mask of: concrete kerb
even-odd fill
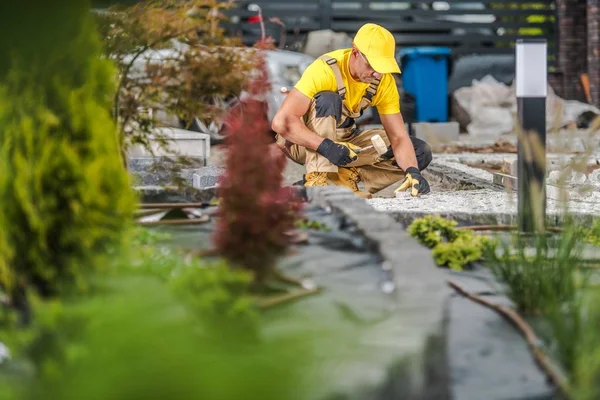
[[[444,318],[445,304],[451,293],[445,282],[446,275],[435,264],[430,251],[410,236],[403,226],[390,215],[376,211],[363,200],[344,187],[311,187],[299,189],[298,193],[303,195],[305,200],[332,212],[343,215],[373,246],[373,250],[381,256],[382,268],[391,271],[398,303],[398,310],[417,308],[422,311],[419,327],[422,331],[421,348],[414,348],[414,356],[408,357],[406,368],[414,372],[408,374],[410,382],[404,382],[412,387],[411,398],[426,398],[427,389],[433,387],[439,388],[441,377],[448,377],[447,362],[439,362],[440,352],[439,346],[443,346],[446,328]],[[437,351],[432,351],[429,347],[435,344]],[[432,362],[432,356],[437,360]],[[444,378],[443,382],[449,381]]]

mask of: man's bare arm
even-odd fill
[[[280,109],[274,117],[272,122],[271,127],[275,132],[291,142],[315,151],[324,139],[319,135],[307,128],[301,119],[304,114],[309,110],[311,99],[298,90],[294,88],[287,96]]]
[[[418,168],[418,165],[413,144],[406,130],[404,121],[402,116],[399,112],[395,114],[386,114],[380,115],[381,121],[390,141],[396,162],[401,169],[405,171],[410,167]]]

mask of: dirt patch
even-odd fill
[[[497,164],[477,163],[465,163],[464,165],[474,168],[476,168],[484,170],[491,173],[495,173],[497,172],[504,173],[502,166],[501,166]]]
[[[500,165],[497,163],[464,163],[464,165],[474,168],[481,169],[491,173],[499,173],[497,172],[511,175],[511,171],[504,169],[509,166],[504,164]],[[587,165],[584,172],[587,176],[596,170],[600,170],[600,164],[595,164],[591,165]]]
[[[437,151],[441,153],[446,153],[450,154],[459,153],[477,153],[481,154],[500,153],[517,153],[517,146],[513,143],[502,140],[497,140],[493,145],[482,147],[477,147],[465,145],[453,145],[455,144],[441,146]]]
[[[594,171],[600,169],[600,164],[596,163],[598,164],[592,165],[587,165],[585,170],[585,174],[588,175]]]

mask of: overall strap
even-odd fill
[[[336,78],[337,88],[338,93],[342,98],[343,101],[345,99],[346,89],[344,85],[340,69],[336,59],[327,55],[321,55],[320,59],[326,62],[332,69]]]
[[[363,110],[370,106],[373,98],[375,95],[377,91],[380,81],[379,79],[375,79],[368,87],[364,96],[362,97],[360,105],[360,109]]]
[[[365,109],[370,106],[379,86],[380,80],[376,79],[368,86],[359,106],[359,111],[355,113],[347,107],[344,101],[346,92],[346,88],[344,85],[340,69],[336,59],[327,55],[321,55],[319,58],[327,63],[331,67],[336,79],[337,90],[342,99],[343,109],[348,117],[356,118],[360,116]]]

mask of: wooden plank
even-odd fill
[[[551,6],[556,2],[553,0],[458,0],[460,1],[450,0],[448,2],[452,7],[452,3],[460,3],[487,4],[504,4],[519,5],[519,6],[531,4],[544,4]],[[331,0],[332,5],[341,4],[357,4],[363,6],[367,6],[373,3],[382,4],[391,2],[388,0]],[[262,6],[263,4],[267,5],[276,4],[291,4],[291,0],[255,0],[251,2]],[[406,0],[398,2],[412,5],[431,4],[432,0]],[[318,5],[323,0],[296,0],[292,3],[303,5]]]
[[[266,7],[274,5],[279,5],[283,4],[288,5],[296,5],[301,6],[305,5],[312,6],[319,6],[321,0],[297,0],[293,1],[279,0],[258,0],[254,1],[248,1],[248,4],[252,3],[257,4],[262,7]],[[240,3],[240,0],[237,1]]]
[[[313,31],[321,29],[321,23],[318,21],[311,22],[294,24],[286,24],[286,31],[288,35],[294,32],[297,27],[302,31]],[[260,25],[256,23],[236,23],[228,22],[221,24],[223,28],[227,29],[248,31],[256,29],[260,29]],[[275,29],[280,30],[280,25],[267,21],[265,21],[265,27],[268,29]]]
[[[545,9],[541,10],[535,9],[524,10],[520,9],[481,9],[477,10],[455,9],[444,10],[400,9],[384,10],[370,9],[366,10],[356,9],[337,8],[333,7],[330,11],[332,18],[349,18],[359,20],[367,21],[375,19],[392,19],[400,17],[410,17],[433,18],[443,16],[461,16],[459,17],[487,15],[499,17],[526,17],[534,15],[538,16],[555,16],[555,10],[549,9]],[[299,17],[320,16],[323,14],[324,10],[318,6],[314,7],[308,7],[305,5],[291,3],[281,7],[262,7],[263,14],[272,13],[276,13],[280,16],[295,16]],[[249,16],[256,16],[256,12],[241,8],[234,8],[229,10],[224,11],[224,15]]]
[[[262,12],[265,17],[269,17],[276,16],[281,18],[284,17],[293,17],[300,18],[313,17],[317,18],[321,16],[322,10],[317,8],[312,9],[279,9],[275,10],[271,9],[263,9]],[[246,17],[246,18],[251,17],[257,16],[258,13],[247,10],[240,10],[236,9],[234,10],[229,10],[223,13],[225,15],[231,17],[231,16]]]
[[[488,35],[440,35],[434,34],[430,35],[420,34],[401,34],[394,34],[397,43],[399,44],[407,42],[425,44],[429,42],[444,43],[460,43],[458,42],[466,43],[489,42],[511,42],[523,37],[519,35],[486,36]],[[549,36],[539,35],[534,38],[543,38],[550,40],[554,39],[554,36]]]
[[[521,23],[516,22],[510,23],[497,22],[491,23],[479,23],[457,22],[446,21],[432,22],[419,22],[391,21],[386,23],[386,28],[391,31],[399,32],[404,31],[413,31],[417,32],[422,31],[443,30],[447,30],[459,28],[470,29],[494,29],[503,28],[508,29],[531,28],[537,28],[549,31],[554,31],[556,27],[555,23],[550,22],[530,23],[525,22]],[[333,20],[331,29],[338,31],[353,32],[357,30],[363,23],[362,21],[352,21],[354,22]],[[374,23],[380,22],[377,20],[370,20]]]
[[[532,15],[549,16],[555,15],[555,10],[521,10],[493,9],[471,10],[458,9],[442,10],[416,10],[412,9],[408,10],[369,10],[363,19],[358,14],[356,10],[340,9],[333,8],[332,13],[333,18],[343,18],[362,19],[365,21],[379,18],[392,19],[400,17],[413,17],[432,18],[442,16],[463,16],[485,15],[513,17],[524,17]]]
[[[463,4],[467,3],[488,5],[497,4],[506,4],[523,6],[526,5],[536,5],[543,4],[547,6],[553,6],[555,2],[554,0],[458,0],[460,1],[453,0],[447,1],[452,7],[452,3],[459,3]],[[340,4],[347,4],[358,3],[362,4],[377,3],[378,5],[390,2],[389,1],[381,0],[377,1],[351,0],[332,0],[333,5]],[[400,3],[419,6],[423,4],[431,5],[432,1],[430,0],[407,0],[397,2]],[[296,3],[301,3],[305,0],[296,0]],[[273,2],[278,0],[265,0]],[[264,0],[260,0],[256,2],[259,3]],[[308,0],[309,2],[314,0]]]
[[[475,16],[514,17],[543,16],[550,17],[555,15],[555,10],[492,10],[488,9],[482,10],[446,10],[442,11],[430,10],[375,10],[361,11],[368,14],[368,18],[360,15],[361,10],[335,9],[330,10],[333,19],[348,19],[366,22],[374,20],[394,20],[401,17],[421,18],[435,20],[442,16],[466,17]],[[268,15],[282,17],[290,16],[299,17],[322,17],[324,10],[317,8],[288,7],[290,8],[263,8],[263,14]],[[224,15],[245,17],[256,16],[257,12],[241,9],[232,9],[224,12]]]

